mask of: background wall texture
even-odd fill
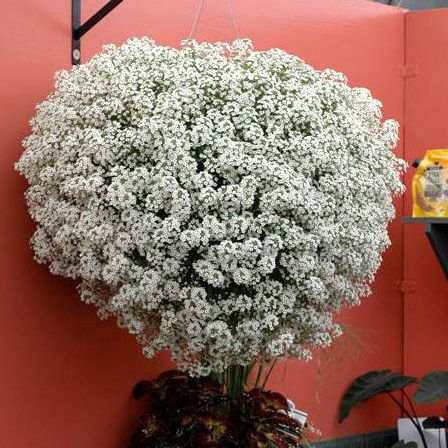
[[[2,138],[0,157],[0,289],[1,293],[0,334],[0,439],[4,447],[25,448],[117,448],[126,446],[139,408],[129,399],[132,386],[140,379],[152,377],[170,365],[166,353],[155,360],[144,359],[134,339],[116,327],[113,321],[99,322],[93,309],[79,302],[72,282],[51,276],[45,267],[35,263],[27,243],[33,229],[23,198],[25,183],[13,170],[13,164],[21,152],[21,140],[29,133],[28,121],[34,113],[35,104],[52,91],[54,70],[70,67],[70,1],[22,0],[1,3],[0,51],[2,63],[0,74],[0,130]],[[336,413],[341,395],[353,377],[370,369],[390,368],[414,373],[446,365],[438,351],[443,348],[443,324],[447,317],[446,283],[420,229],[404,229],[400,222],[403,203],[402,199],[397,204],[397,218],[391,226],[393,246],[386,254],[371,297],[359,308],[344,313],[339,318],[348,325],[348,335],[329,350],[316,354],[315,360],[306,364],[294,360],[278,367],[270,386],[286,394],[305,410],[326,438],[395,426],[397,414],[392,406],[379,399],[365,405],[340,426],[336,421]],[[306,2],[293,0],[235,0],[233,4],[241,35],[253,38],[257,49],[280,47],[300,56],[317,68],[331,67],[346,73],[352,86],[367,86],[384,104],[384,116],[397,118],[403,125],[406,113],[411,118],[405,132],[413,153],[419,154],[430,145],[447,145],[446,127],[441,117],[432,121],[433,114],[445,112],[438,92],[425,82],[444,82],[445,94],[448,90],[447,81],[432,72],[430,58],[440,54],[431,53],[425,60],[421,78],[416,77],[405,99],[405,51],[420,58],[427,49],[412,40],[405,50],[405,11],[362,0],[315,0]],[[83,38],[83,58],[87,59],[105,43],[120,43],[132,36],[150,35],[160,44],[177,45],[181,39],[189,35],[198,0],[127,0]],[[228,40],[234,38],[225,0],[208,1],[197,31],[199,40]],[[418,278],[417,290],[407,300],[397,286],[397,281]],[[107,0],[83,0],[83,18],[89,18]],[[433,39],[438,39],[448,15],[444,10],[432,32]],[[409,24],[417,30],[429,28],[426,19],[415,18]],[[429,271],[429,285],[423,285],[423,278]],[[403,142],[396,153],[404,155]],[[439,57],[437,70],[445,64]]]

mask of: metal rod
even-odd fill
[[[99,10],[83,24],[73,29],[73,35],[74,39],[79,39],[108,14],[124,0],[111,0]],[[75,3],[81,0],[73,0],[74,4]]]
[[[76,65],[80,63],[80,56],[81,44],[80,39],[75,37],[75,30],[80,28],[81,22],[81,0],[72,0],[72,43],[71,54],[72,64]]]

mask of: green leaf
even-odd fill
[[[423,421],[423,427],[426,429],[435,429],[448,428],[448,421],[440,418],[441,417],[429,417]]]
[[[349,387],[343,396],[339,412],[339,422],[342,422],[349,414],[351,409],[377,395],[387,392],[391,392],[402,389],[407,386],[418,382],[415,378],[406,376],[399,373],[392,373],[390,369],[375,371],[369,372],[357,378]]]
[[[418,448],[418,444],[415,442],[406,442],[402,440],[400,440],[390,447],[393,448]]]
[[[385,391],[390,392],[401,390],[410,385],[418,383],[418,380],[414,377],[406,376],[400,373],[392,373],[389,380],[384,387]]]
[[[448,372],[444,371],[436,371],[428,374],[423,377],[421,381],[418,389],[413,396],[414,400],[420,403],[428,404],[433,403],[439,401],[448,397]]]

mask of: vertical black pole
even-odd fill
[[[80,56],[81,44],[79,33],[79,31],[81,24],[81,0],[72,0],[72,53],[71,51],[72,59],[72,65],[76,65],[80,64],[81,60]]]

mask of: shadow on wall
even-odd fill
[[[408,9],[413,10],[417,10],[437,8],[441,8],[448,7],[448,0],[373,0],[379,3],[395,6],[397,6]]]

